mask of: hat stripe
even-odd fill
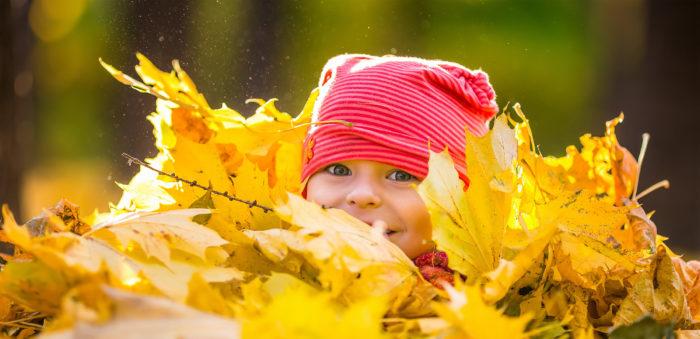
[[[378,99],[385,98],[389,100],[393,100],[395,105],[415,106],[418,98],[402,92],[399,88],[393,93],[395,97],[390,95],[382,96],[375,95],[384,89],[379,88],[373,92],[365,89],[360,89],[344,88],[335,93],[335,97],[327,99],[327,103],[324,103],[326,114],[326,120],[336,119],[343,120],[353,119],[351,113],[358,114],[364,110],[370,110],[370,106],[377,106]],[[465,124],[473,130],[478,130],[478,124],[474,124],[468,119],[457,119],[456,116],[462,113],[454,114],[445,113],[447,112],[454,111],[454,106],[438,97],[436,99],[441,102],[437,103],[436,107],[425,105],[420,108],[430,114],[424,114],[429,123],[424,123],[422,128],[428,129],[430,134],[435,135],[449,131],[454,133],[453,137],[461,136],[463,139],[463,128]],[[395,112],[388,110],[380,112],[375,108],[373,112],[381,113],[363,122],[371,121],[375,119],[379,119],[379,116],[394,116],[401,121],[408,121],[401,112]],[[405,129],[401,125],[388,124],[383,128],[388,128]],[[343,94],[350,93],[354,95],[352,101],[348,100]],[[439,122],[450,124],[446,130]],[[344,116],[342,113],[350,114],[350,117]],[[367,104],[361,102],[366,100]]]

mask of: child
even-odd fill
[[[452,280],[445,253],[436,251],[431,240],[431,224],[428,211],[414,188],[428,173],[429,148],[438,153],[448,147],[461,180],[468,186],[465,164],[465,129],[476,135],[482,135],[488,131],[488,122],[498,111],[494,92],[484,72],[469,70],[456,63],[396,56],[340,55],[329,60],[323,70],[320,80],[320,94],[314,108],[312,122],[343,120],[351,124],[316,124],[308,130],[304,146],[302,180],[306,199],[330,208],[339,208],[374,227],[381,227],[388,238],[414,260],[426,279],[434,283],[438,280]]]

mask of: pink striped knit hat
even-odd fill
[[[498,111],[494,91],[488,80],[488,75],[481,71],[472,71],[456,63],[408,57],[356,55],[350,54],[332,57],[323,69],[319,84],[320,92],[314,108],[312,122],[342,120],[351,124],[330,123],[313,125],[309,130],[304,143],[302,178],[303,183],[315,172],[332,163],[355,159],[374,160],[400,168],[420,179],[424,178],[428,172],[429,148],[436,152],[441,152],[447,147],[462,181],[468,186],[465,162],[465,129],[476,135],[484,135],[488,130],[488,122]]]

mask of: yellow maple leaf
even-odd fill
[[[219,289],[213,286],[203,277],[198,273],[193,275],[188,285],[188,293],[186,301],[187,305],[191,306],[203,311],[220,315],[231,317],[235,316],[237,307],[236,303],[230,297],[226,295]]]
[[[264,206],[271,206],[273,198],[268,180],[268,175],[249,160],[244,158],[234,173],[228,174],[222,162],[217,148],[213,143],[201,144],[179,137],[173,149],[169,151],[172,160],[166,160],[158,166],[178,176],[212,188],[220,192],[226,192],[229,196],[257,203]],[[212,195],[212,205],[216,212],[212,216],[207,225],[218,232],[228,241],[236,238],[235,230],[276,227],[280,225],[280,220],[273,214],[220,195]],[[161,186],[171,200],[157,199],[159,209],[170,209],[190,206],[206,192],[199,188],[176,182],[167,177],[159,183],[152,183],[151,186]],[[149,190],[143,190],[139,192],[143,198],[137,197],[148,202],[151,195]],[[143,173],[153,172],[147,169],[142,169]],[[129,201],[141,201],[133,197]],[[164,204],[170,201],[174,202],[169,205]],[[130,187],[135,186],[132,180]]]
[[[333,301],[332,294],[322,292],[301,284],[293,284],[276,293],[269,303],[261,308],[258,313],[243,320],[243,337],[268,338],[284,338],[288,337],[301,338],[384,338],[387,336],[382,332],[381,321],[385,308],[383,298],[369,298],[351,304],[346,307]]]
[[[71,285],[76,283],[76,280],[62,272],[51,269],[49,266],[37,261],[31,262],[12,262],[5,264],[0,275],[0,293],[24,306],[50,315],[55,314],[60,310],[62,296],[70,289]]]
[[[190,292],[190,285],[193,277],[197,276],[209,283],[225,283],[243,280],[244,274],[238,270],[232,267],[220,267],[209,265],[193,264],[187,260],[173,260],[169,268],[161,265],[147,265],[140,263],[138,267],[141,271],[144,278],[166,296],[173,300],[185,303]]]
[[[566,195],[564,194],[544,205],[538,207],[538,216],[543,224],[555,224],[561,232],[554,237],[556,258],[554,265],[556,270],[555,280],[567,279],[587,288],[594,289],[598,282],[609,274],[617,274],[621,277],[629,276],[637,268],[637,261],[643,257],[643,253],[623,249],[614,237],[614,231],[624,226],[627,222],[626,214],[629,209],[614,206],[607,200],[596,197],[592,192],[583,190]]]
[[[653,262],[651,264],[649,269],[641,272],[631,279],[632,286],[627,297],[622,301],[613,321],[615,325],[632,323],[646,314],[651,314],[657,321],[676,323],[692,323],[692,318],[681,279],[675,270],[671,258],[663,246],[659,246]]]
[[[681,257],[675,256],[672,258],[674,267],[682,280],[688,303],[693,319],[696,323],[700,323],[700,261],[697,260],[685,261]]]
[[[130,246],[132,242],[139,245],[147,257],[154,257],[167,266],[170,265],[171,249],[179,250],[196,256],[206,261],[205,252],[207,248],[222,245],[228,243],[215,232],[192,221],[194,216],[210,213],[209,209],[187,209],[185,210],[173,210],[162,212],[128,213],[116,215],[94,226],[89,234],[94,237],[100,238],[101,233],[108,232],[115,236],[124,247]]]
[[[222,144],[235,144],[240,151],[246,154],[261,156],[266,154],[270,147],[274,146],[277,142],[282,141],[297,143],[303,140],[306,134],[305,123],[308,118],[303,114],[295,118],[288,114],[280,111],[274,106],[275,99],[266,102],[262,101],[257,101],[260,105],[254,115],[242,121],[231,122],[227,121],[222,121],[223,127],[219,130],[214,138],[214,142]],[[313,96],[308,100],[313,100]]]
[[[275,108],[275,99],[266,101],[258,99],[251,100],[260,105],[254,115],[248,118],[225,106],[219,109],[211,109],[192,81],[176,62],[172,63],[175,71],[167,73],[160,70],[141,54],[137,54],[139,64],[136,69],[143,82],[137,81],[103,62],[103,66],[119,81],[157,97],[157,111],[148,117],[153,124],[159,155],[146,161],[156,169],[190,180],[242,199],[268,206],[275,199],[285,199],[287,191],[296,192],[300,189],[301,157],[301,143],[305,136],[318,90],[312,92],[302,111],[296,118]],[[120,185],[125,191],[116,209],[131,211],[182,208],[190,205],[203,194],[196,188],[185,187],[169,178],[156,174],[143,167],[141,171],[128,185]],[[208,224],[230,241],[240,236],[234,231],[230,231],[225,223],[234,223],[237,230],[279,227],[279,221],[273,214],[250,208],[243,204],[228,201],[227,197],[213,196],[213,204],[219,211]]]
[[[178,61],[173,61],[174,72],[164,72],[159,69],[149,60],[143,55],[137,52],[136,56],[140,63],[135,68],[137,73],[143,81],[142,83],[126,75],[100,59],[100,62],[107,71],[121,83],[131,86],[137,90],[151,94],[160,99],[175,102],[180,106],[204,111],[211,110],[203,95],[199,93],[190,78],[179,66]]]
[[[503,236],[511,211],[511,202],[515,181],[513,163],[517,151],[514,133],[506,124],[505,116],[496,120],[494,128],[484,136],[479,138],[467,133],[466,165],[468,169],[470,181],[469,189],[465,192],[449,155],[445,152],[431,154],[429,162],[429,174],[418,187],[418,191],[429,210],[433,227],[433,239],[439,249],[445,251],[450,259],[449,263],[450,267],[467,277],[468,281],[474,281],[483,273],[496,269],[500,258]]]
[[[159,181],[158,178],[159,174],[151,169],[143,168],[126,184],[117,183],[123,192],[119,202],[115,205],[113,205],[113,209],[127,211],[156,211],[163,205],[171,205],[176,203],[175,199],[167,193],[167,189],[171,189],[176,183]]]
[[[109,271],[116,276],[121,285],[132,286],[144,280],[174,300],[183,301],[188,293],[188,284],[193,274],[199,274],[210,282],[218,282],[242,279],[242,273],[233,268],[224,268],[215,266],[216,261],[220,261],[223,254],[218,246],[227,243],[213,231],[188,220],[193,216],[209,210],[203,209],[193,209],[150,213],[136,213],[118,216],[95,227],[93,232],[66,250],[64,260],[72,266],[82,267],[91,272],[100,271],[103,262]],[[110,235],[117,239],[119,247],[112,246]],[[140,252],[131,247],[132,243],[139,244]],[[159,262],[153,262],[149,257],[157,258]]]
[[[509,289],[516,281],[524,276],[537,261],[538,257],[540,257],[556,232],[557,228],[550,225],[549,227],[542,227],[537,235],[521,250],[511,260],[501,259],[498,266],[492,271],[483,274],[487,280],[483,286],[483,299],[489,302],[494,302],[499,300],[505,296]]]
[[[124,336],[177,338],[186,337],[236,338],[240,336],[241,326],[236,321],[211,314],[201,312],[187,306],[179,304],[167,299],[134,294],[110,288],[104,286],[104,290],[111,302],[111,314],[107,320],[99,322],[88,316],[74,315],[75,319],[71,319],[75,326],[69,329],[45,333],[41,337],[56,339],[83,337],[116,338]]]
[[[394,313],[411,314],[425,313],[429,302],[436,293],[433,287],[422,279],[419,272],[408,257],[397,247],[371,227],[341,210],[335,209],[324,209],[295,195],[290,194],[286,202],[280,202],[275,211],[291,226],[290,230],[274,229],[263,231],[246,231],[247,235],[255,240],[255,245],[270,260],[281,263],[288,270],[304,278],[303,274],[308,274],[322,287],[326,288],[336,297],[345,303],[351,303],[372,296],[386,296],[391,303],[390,311]],[[318,273],[308,272],[310,266]]]
[[[176,300],[183,301],[188,293],[187,286],[192,276],[197,273],[210,282],[229,281],[242,278],[242,273],[233,268],[216,267],[215,263],[222,261],[220,244],[226,243],[216,233],[198,224],[188,221],[193,215],[208,211],[202,210],[170,211],[159,213],[136,213],[114,216],[81,237],[67,231],[32,237],[25,227],[18,226],[5,207],[5,222],[3,232],[12,243],[33,256],[39,262],[59,274],[65,275],[71,281],[77,281],[91,275],[98,275],[104,271],[109,273],[105,282],[124,288],[147,291],[151,285],[161,292]],[[8,273],[2,277],[9,283],[25,278]],[[177,255],[171,255],[173,250],[179,251]],[[131,243],[136,243],[140,247],[136,248]],[[150,255],[158,259],[149,260]]]
[[[526,332],[526,328],[532,317],[526,314],[515,318],[504,315],[502,311],[484,302],[478,286],[468,286],[458,282],[455,287],[446,286],[446,290],[449,296],[449,301],[444,303],[436,303],[432,306],[441,318],[448,322],[450,326],[438,336],[446,338],[501,338],[506,339],[527,338],[531,337]]]
[[[638,167],[636,161],[629,152],[619,144],[615,132],[616,126],[622,122],[624,117],[622,114],[606,123],[606,134],[601,137],[594,137],[590,134],[586,134],[580,137],[581,150],[572,145],[566,148],[566,155],[558,158],[549,156],[543,156],[534,151],[535,147],[529,123],[521,109],[519,104],[515,104],[514,109],[522,121],[515,124],[519,144],[518,161],[523,168],[524,189],[530,189],[525,196],[529,199],[538,199],[545,202],[548,197],[558,196],[562,190],[573,191],[588,190],[605,197],[618,205],[622,205],[622,199],[631,196],[637,177]]]

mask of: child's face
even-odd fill
[[[412,258],[432,249],[430,216],[421,198],[412,186],[421,181],[404,171],[389,165],[375,161],[363,160],[350,160],[329,165],[311,176],[307,185],[307,199],[329,208],[338,208],[375,227],[386,227],[388,239],[402,249],[406,255]]]

